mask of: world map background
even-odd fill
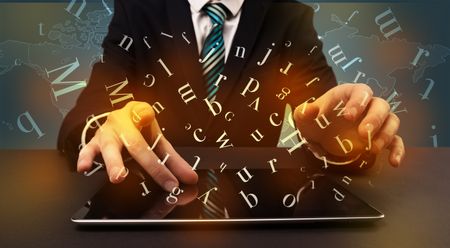
[[[450,146],[450,118],[448,108],[450,104],[450,31],[448,27],[450,3],[443,1],[409,2],[351,3],[328,3],[316,2],[306,3],[315,9],[315,27],[324,45],[323,51],[340,82],[350,82],[355,78],[357,71],[362,71],[367,75],[358,82],[369,84],[377,96],[387,99],[395,89],[398,94],[396,101],[402,101],[397,110],[402,123],[400,133],[403,137],[407,146]],[[78,19],[74,14],[78,5],[74,7],[72,13],[66,10],[70,1],[27,3],[0,2],[0,149],[40,149],[55,148],[58,130],[64,116],[74,105],[80,90],[61,96],[57,101],[53,95],[51,81],[46,72],[78,60],[80,65],[67,79],[77,81],[88,80],[92,64],[99,60],[102,51],[100,45],[106,33],[113,9],[113,1],[93,1],[88,3]],[[374,19],[389,7],[403,30],[388,39],[384,37]],[[346,71],[335,65],[328,53],[338,43],[348,58],[360,57],[364,62],[353,65]],[[42,136],[34,132],[27,133],[20,129],[16,119],[24,113],[28,113],[42,132]],[[422,58],[416,66],[412,66],[411,62],[418,52],[418,48],[429,50],[430,56]],[[424,96],[431,79],[435,83],[425,98]],[[288,133],[292,127],[285,122],[282,133]]]

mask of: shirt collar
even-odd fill
[[[219,2],[223,4],[229,9],[233,16],[236,16],[239,12],[243,4],[244,0],[188,0],[192,10],[196,12],[200,12],[202,10],[203,6],[209,2]]]

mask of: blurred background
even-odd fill
[[[390,101],[392,111],[398,114],[402,122],[400,132],[407,146],[418,146],[435,147],[450,146],[450,48],[450,0],[428,1],[406,1],[362,1],[358,2],[338,1],[306,1],[315,11],[315,26],[318,34],[323,43],[323,51],[340,82],[361,82],[371,86],[376,95]],[[73,107],[78,95],[88,82],[92,65],[99,60],[102,52],[101,45],[114,9],[113,0],[81,1],[68,0],[64,1],[0,1],[0,149],[55,149],[59,127],[66,113]],[[283,132],[288,131],[290,125],[284,125]]]

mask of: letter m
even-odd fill
[[[57,102],[59,96],[69,93],[73,91],[78,90],[87,86],[87,84],[85,80],[79,81],[64,81],[72,72],[80,66],[79,62],[77,58],[75,58],[75,62],[65,65],[49,71],[45,69],[47,76],[50,80],[50,74],[58,71],[63,70],[63,72],[51,82],[51,85],[57,87],[55,86],[60,86],[60,88],[55,90],[55,88],[52,88],[53,93],[56,100]]]
[[[120,93],[121,90],[128,84],[128,80],[126,78],[124,81],[108,86],[105,85],[106,90],[108,93],[112,87],[112,91],[109,93],[111,105],[114,107],[114,105],[123,101],[130,99],[134,99],[134,97],[132,93]]]
[[[347,60],[346,56],[345,55],[342,50],[341,46],[338,43],[337,45],[329,50],[328,53],[331,57],[331,59],[338,67],[339,65],[339,64]]]

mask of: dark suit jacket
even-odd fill
[[[216,99],[222,106],[222,112],[214,117],[205,102],[206,94],[191,16],[189,3],[185,0],[150,0],[146,1],[134,0],[116,0],[114,15],[109,27],[109,31],[103,43],[105,61],[94,65],[88,86],[83,90],[75,106],[65,118],[59,136],[58,147],[75,158],[77,154],[81,131],[85,124],[87,117],[120,108],[130,100],[145,101],[151,104],[158,102],[165,108],[156,117],[161,127],[165,128],[164,134],[174,146],[220,146],[216,141],[225,131],[227,137],[234,146],[276,146],[281,126],[272,126],[268,118],[273,113],[277,113],[276,122],[282,120],[286,104],[290,104],[293,108],[311,97],[318,97],[336,84],[336,79],[321,50],[322,46],[313,26],[313,9],[297,1],[248,0],[244,2],[238,28],[223,73],[228,79],[221,82]],[[196,98],[186,104],[178,91],[186,82],[193,88]],[[259,81],[259,89],[253,93],[241,94],[251,77]],[[200,143],[194,140],[193,131],[198,128],[202,128],[201,136],[206,134],[206,140]],[[128,42],[120,44],[125,35],[134,39],[127,52],[125,49]],[[277,97],[284,87],[289,89],[290,93],[283,100]],[[258,143],[251,135],[257,129],[264,137]],[[224,115],[230,111],[235,115],[230,122],[224,119]],[[256,63],[264,58],[269,49],[271,51],[265,63],[260,66]],[[126,78],[129,82],[126,86],[119,89],[117,84]],[[245,48],[244,58],[240,58],[238,50],[237,46]],[[306,83],[318,76],[321,80],[306,87]],[[289,63],[293,63],[286,75],[281,72]],[[161,60],[170,72],[171,76],[158,60]],[[258,111],[254,110],[258,96]],[[314,46],[318,46],[310,55],[309,52]],[[121,94],[132,93],[132,97]],[[118,101],[121,96],[124,101]],[[192,127],[186,131],[186,126]]]

